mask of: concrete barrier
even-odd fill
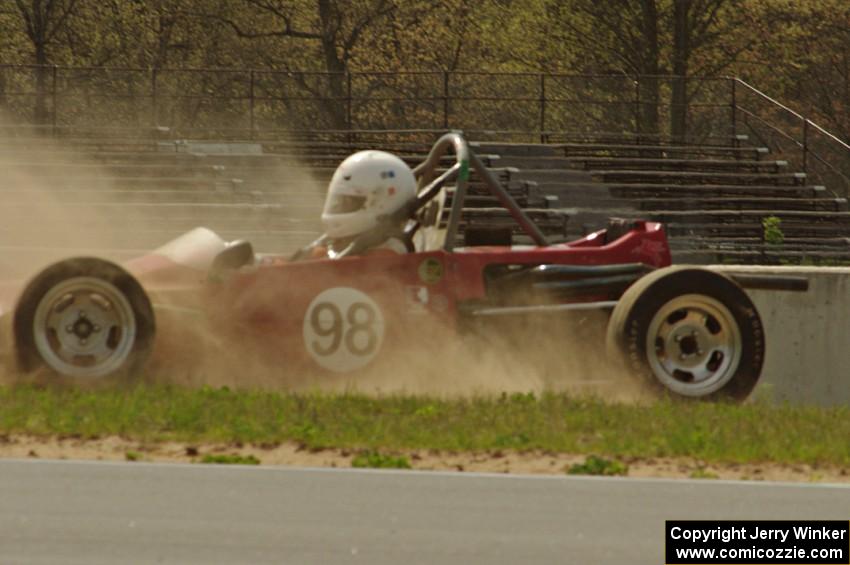
[[[752,290],[748,292],[760,313],[766,332],[766,358],[761,380],[754,393],[754,397],[795,404],[838,405],[850,405],[850,267],[799,267],[727,266],[712,266],[719,271],[746,274],[773,274],[789,276],[806,276],[811,286],[807,292]]]

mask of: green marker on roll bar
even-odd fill
[[[460,163],[460,168],[458,174],[458,180],[465,181],[469,180],[470,173],[469,170],[469,159],[463,159]]]

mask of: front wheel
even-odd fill
[[[19,299],[14,318],[14,332],[19,366],[27,373],[44,367],[56,378],[69,380],[77,384],[124,379],[135,375],[151,351],[155,329],[154,316],[150,301],[137,281],[123,269],[109,262],[93,258],[78,258],[63,261],[45,269],[29,283]]]
[[[658,391],[665,391],[679,397],[707,400],[743,400],[750,394],[759,379],[764,358],[765,346],[763,327],[756,309],[744,291],[732,280],[716,272],[694,267],[672,267],[654,272],[640,279],[625,292],[615,308],[608,325],[607,338],[607,353]]]

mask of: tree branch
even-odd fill
[[[702,10],[696,9],[691,11],[692,18],[689,26],[691,30],[691,35],[690,42],[692,50],[695,51],[708,42],[711,36],[708,31],[717,19],[718,13],[725,0],[715,0],[711,7],[707,16],[700,18],[698,14]]]
[[[354,25],[351,33],[348,38],[343,44],[343,52],[347,55],[356,44],[362,32],[376,20],[390,14],[395,10],[395,6],[391,4],[387,7],[387,0],[379,0],[376,4],[373,10],[371,10]]]
[[[579,39],[592,43],[598,43],[599,38],[586,33],[580,29],[567,18],[561,20],[565,26]],[[608,53],[621,62],[629,70],[634,73],[639,74],[639,65],[633,60],[618,50],[609,50]],[[592,17],[594,17],[593,14],[586,14]]]
[[[284,25],[284,30],[277,35],[302,38],[315,38],[310,36],[315,34],[294,29],[291,15],[278,8],[276,4],[270,2],[265,0],[243,0],[255,7],[270,13],[280,19]]]
[[[31,41],[36,42],[37,38],[33,22],[33,18],[23,1],[24,0],[15,0],[15,2],[22,17],[23,17],[26,29],[26,32]]]
[[[77,3],[77,0],[69,0],[68,3],[53,27],[51,31],[49,24],[49,18],[46,18],[46,28],[45,32],[46,39],[46,43],[50,43],[53,39],[58,31],[62,28],[65,22],[74,9]]]
[[[314,32],[307,32],[293,29],[287,22],[284,28],[276,31],[260,32],[255,32],[245,31],[239,24],[232,20],[218,15],[201,13],[196,15],[201,17],[219,22],[228,26],[241,38],[254,39],[258,38],[279,37],[288,37],[304,39],[322,39],[322,35]]]

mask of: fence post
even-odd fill
[[[151,102],[152,106],[151,111],[151,126],[154,131],[158,124],[158,110],[157,75],[157,68],[151,68]]]
[[[346,126],[348,131],[347,134],[347,141],[350,146],[353,142],[353,120],[352,97],[352,76],[351,71],[346,71],[346,79],[347,83],[346,90]]]
[[[545,80],[546,76],[544,73],[540,73],[540,114],[539,118],[540,134],[540,143],[547,143],[547,137],[545,133],[545,122],[546,100]]]
[[[0,110],[6,109],[7,103],[7,98],[6,94],[7,86],[7,71],[8,67],[5,65],[0,65]]]
[[[642,112],[640,88],[640,79],[638,76],[634,81],[635,124],[635,132],[637,135],[637,143],[640,144],[640,135],[642,131]]]
[[[808,148],[808,129],[809,121],[807,118],[803,118],[803,128],[802,151],[802,162],[803,172],[807,174]]]
[[[449,71],[443,71],[443,129],[448,130],[449,128],[449,117],[448,119],[449,111]]]
[[[58,109],[57,98],[57,81],[58,67],[55,65],[53,65],[52,70],[52,104],[53,108],[52,117],[52,126],[53,136],[57,138],[57,113]]]
[[[729,79],[731,82],[731,105],[730,103],[731,117],[732,135],[734,138],[737,134],[737,108],[736,87],[737,79],[733,77]]]
[[[249,109],[250,131],[250,139],[253,140],[255,135],[255,73],[252,68],[249,72]]]

